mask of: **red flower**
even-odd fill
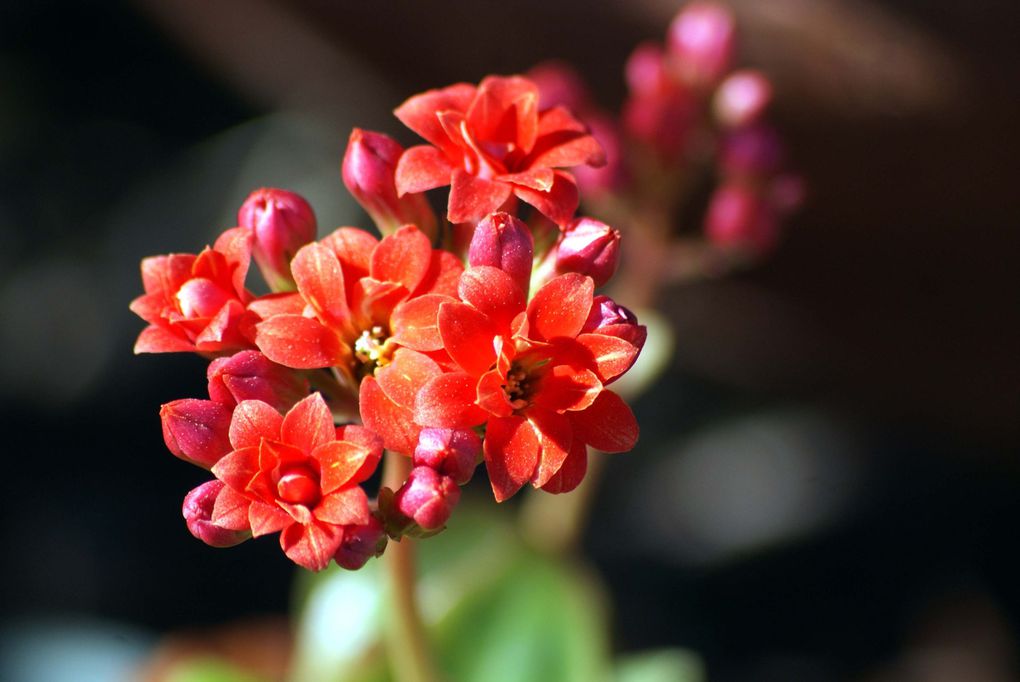
[[[397,117],[431,144],[406,149],[397,166],[396,185],[401,196],[451,184],[447,218],[454,223],[476,222],[497,209],[514,195],[561,225],[573,216],[579,201],[574,177],[559,169],[584,164],[599,166],[605,162],[603,150],[584,125],[562,106],[539,112],[537,86],[526,78],[489,76],[476,87],[463,83],[413,96],[394,111]]]
[[[565,492],[574,488],[584,476],[587,463],[586,445],[609,453],[630,450],[638,438],[638,426],[630,409],[617,395],[604,387],[632,365],[640,349],[625,338],[583,331],[593,304],[594,282],[588,277],[573,273],[557,276],[536,293],[530,303],[508,274],[493,267],[478,266],[463,273],[459,287],[461,302],[445,302],[439,307],[438,328],[445,348],[456,365],[455,371],[440,373],[427,381],[416,396],[414,417],[418,424],[442,428],[463,429],[485,424],[484,457],[497,502],[507,499],[527,482],[552,492]]]
[[[134,349],[135,353],[193,351],[215,353],[252,347],[251,336],[255,317],[244,308],[252,297],[243,287],[250,260],[250,233],[243,228],[234,228],[223,233],[212,248],[206,248],[201,254],[173,254],[142,259],[141,270],[145,294],[132,301],[129,308],[149,324],[139,336]]]
[[[216,498],[210,522],[220,529],[239,531],[250,530],[255,537],[279,531],[281,547],[290,559],[309,570],[322,570],[340,549],[346,535],[372,524],[366,493],[357,485],[372,475],[382,454],[382,442],[373,434],[358,426],[334,427],[331,414],[320,394],[314,393],[298,403],[284,416],[265,403],[255,400],[243,401],[234,409],[228,438],[233,449],[213,466],[212,473],[226,485]]]

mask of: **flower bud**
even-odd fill
[[[290,272],[290,260],[301,247],[315,240],[317,233],[316,218],[310,205],[298,194],[284,190],[272,188],[262,188],[251,193],[240,208],[237,219],[239,226],[248,229],[253,236],[253,255],[266,281],[273,291],[288,291],[296,288]]]
[[[453,479],[459,485],[464,485],[470,480],[476,467],[483,442],[473,430],[464,429],[425,428],[420,432],[417,446],[413,456],[414,466],[425,466]]]
[[[533,236],[525,223],[507,213],[495,212],[482,219],[475,228],[468,250],[468,263],[472,266],[486,265],[498,268],[509,274],[515,283],[527,294],[533,264],[534,246]]]
[[[638,96],[659,95],[671,87],[671,79],[666,67],[662,49],[657,43],[643,43],[635,48],[628,58],[625,67],[625,77],[631,93]]]
[[[585,116],[585,122],[589,127],[592,135],[603,147],[606,157],[606,164],[600,167],[580,166],[574,168],[573,173],[581,194],[586,197],[597,197],[618,189],[625,182],[624,152],[620,133],[615,122],[611,117],[596,113]]]
[[[599,294],[594,297],[590,313],[581,330],[582,333],[597,333],[622,339],[631,343],[639,349],[643,348],[647,335],[647,329],[644,325],[640,325],[635,314],[627,308],[618,304],[607,296]]]
[[[175,456],[204,468],[209,469],[233,449],[228,438],[228,434],[232,416],[232,408],[213,400],[181,399],[162,405],[160,412],[163,434],[166,445]]]
[[[349,191],[370,216],[383,236],[393,233],[398,228],[406,224],[414,224],[431,239],[435,238],[437,227],[436,217],[423,194],[408,194],[398,198],[394,177],[397,164],[404,149],[400,144],[385,134],[353,128],[342,163],[343,182]]]
[[[785,150],[778,134],[772,127],[762,124],[758,124],[734,130],[723,139],[719,163],[725,173],[733,175],[760,176],[774,173],[782,164]]]
[[[395,501],[400,512],[413,520],[424,530],[434,530],[443,528],[460,496],[460,489],[452,478],[441,474],[427,466],[416,466],[410,473],[406,482],[396,493]]]
[[[358,570],[372,557],[381,555],[385,548],[388,541],[381,523],[374,515],[366,525],[346,526],[343,532],[343,538],[334,558],[338,565],[349,570]]]
[[[588,108],[590,99],[586,86],[577,72],[568,63],[556,61],[549,61],[537,65],[528,72],[527,78],[538,87],[539,95],[539,110],[543,111],[558,106],[563,106],[574,112],[580,112]]]
[[[307,396],[309,391],[308,381],[298,372],[272,362],[258,351],[249,350],[239,352],[232,356],[213,359],[207,370],[209,396],[212,400],[230,406],[245,400],[253,399],[268,403],[281,412],[286,412],[301,399]]]
[[[182,513],[189,531],[193,536],[214,547],[228,547],[236,545],[251,537],[251,531],[236,531],[223,528],[212,523],[211,519],[216,499],[225,486],[221,481],[213,479],[195,488],[186,495],[183,502]]]
[[[735,22],[732,13],[725,7],[709,2],[695,2],[688,5],[676,15],[669,28],[668,37],[669,50],[676,62],[677,68],[686,82],[696,86],[709,86],[717,82],[730,67],[735,51]]]
[[[766,252],[774,246],[778,236],[778,224],[773,206],[749,188],[738,185],[729,185],[718,188],[711,199],[706,216],[705,228],[708,238],[718,246],[738,246],[750,249],[758,254]]]
[[[714,95],[713,104],[715,116],[722,125],[729,127],[740,127],[747,126],[758,121],[770,103],[772,96],[772,86],[766,77],[758,71],[746,70],[732,73],[721,84]]]
[[[591,218],[579,218],[569,225],[565,230],[556,249],[556,269],[558,273],[575,272],[592,277],[597,287],[606,283],[615,272],[618,262],[620,233],[606,224]]]

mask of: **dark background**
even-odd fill
[[[638,451],[613,461],[584,546],[614,595],[614,644],[620,652],[676,644],[702,653],[713,679],[944,679],[899,677],[904,661],[929,648],[970,653],[989,669],[962,679],[995,680],[1014,676],[1020,596],[1016,523],[1020,518],[1020,323],[1018,160],[1020,156],[1020,8],[1010,3],[785,1],[734,3],[746,39],[741,61],[767,70],[776,81],[776,122],[809,186],[809,198],[776,255],[753,269],[725,279],[673,287],[659,303],[676,328],[677,356],[668,374],[636,404],[644,435]],[[638,40],[660,39],[675,7],[668,3],[497,3],[165,2],[142,0],[126,3],[7,2],[0,11],[0,426],[3,440],[0,602],[8,618],[70,613],[127,622],[156,633],[287,610],[292,569],[271,539],[216,553],[188,536],[178,513],[182,497],[203,475],[169,456],[160,437],[157,406],[174,398],[204,395],[204,364],[195,357],[131,355],[132,340],[143,325],[126,308],[139,289],[137,260],[149,254],[197,250],[224,228],[250,188],[276,183],[307,193],[320,216],[320,234],[340,223],[368,224],[344,196],[337,165],[352,124],[410,137],[388,113],[404,97],[429,87],[527,69],[546,58],[575,62],[604,106],[614,108],[624,93],[621,64]],[[685,507],[693,491],[649,485],[673,461],[725,463],[701,472],[711,500],[732,500],[746,516],[767,515],[790,484],[804,508],[781,507],[791,520],[756,531],[736,513],[737,534],[721,538],[682,514],[713,518],[712,507]],[[741,462],[764,467],[767,477],[740,477]],[[769,457],[755,459],[763,437],[773,444]],[[748,457],[712,460],[719,448]],[[784,460],[790,441],[804,457]]]

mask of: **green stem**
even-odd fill
[[[399,541],[391,542],[382,558],[385,566],[390,594],[391,613],[387,621],[388,625],[387,640],[394,677],[399,682],[438,682],[441,678],[437,673],[416,598],[415,544],[412,538],[406,536]],[[404,483],[411,468],[411,459],[396,453],[386,452],[382,485],[396,491]]]

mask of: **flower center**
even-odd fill
[[[526,369],[514,362],[507,373],[506,382],[502,387],[512,407],[516,410],[523,409],[529,405],[533,387],[532,384],[532,378]]]
[[[321,496],[318,474],[306,465],[292,465],[283,471],[277,483],[277,492],[281,500],[293,504],[299,504],[311,507],[317,503]]]
[[[377,368],[382,367],[390,363],[394,349],[393,345],[389,340],[389,336],[386,329],[381,326],[377,325],[363,331],[354,344],[354,356],[362,365],[365,374],[372,374]]]

